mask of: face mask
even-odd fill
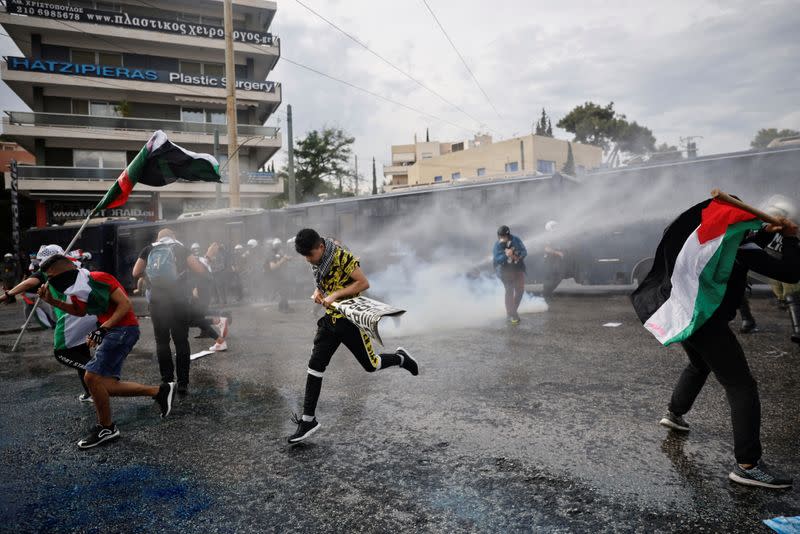
[[[79,273],[78,269],[71,269],[73,270],[65,271],[58,275],[48,279],[49,284],[61,293],[63,293],[74,284]]]

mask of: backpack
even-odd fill
[[[178,270],[173,244],[158,244],[153,247],[148,255],[145,273],[152,286],[167,287],[173,286],[179,280],[180,274]]]

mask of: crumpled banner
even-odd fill
[[[788,517],[782,516],[772,519],[763,520],[763,523],[779,534],[800,534],[800,516]]]

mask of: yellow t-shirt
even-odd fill
[[[360,266],[358,258],[349,251],[341,247],[337,247],[333,255],[331,266],[326,276],[321,280],[320,289],[327,295],[339,290],[353,283],[352,272]],[[326,310],[327,314],[335,318],[342,318],[341,314],[332,307]],[[358,294],[348,297],[349,299],[360,295]]]

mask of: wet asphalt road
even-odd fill
[[[75,443],[94,422],[93,408],[75,400],[80,391],[75,372],[59,365],[51,356],[51,334],[41,330],[25,337],[22,352],[9,354],[15,335],[0,335],[0,531],[118,532],[658,532],[768,532],[761,519],[800,514],[799,489],[778,492],[737,487],[726,479],[733,461],[729,412],[722,388],[711,378],[688,419],[693,428],[688,437],[673,436],[657,425],[685,359],[680,347],[662,348],[641,328],[624,295],[586,295],[558,298],[545,313],[525,315],[517,328],[494,319],[483,327],[386,339],[388,345],[403,344],[417,355],[422,372],[417,378],[398,368],[367,375],[345,349],[336,354],[326,374],[318,414],[323,427],[308,444],[289,447],[284,438],[294,430],[288,417],[300,408],[315,318],[311,303],[294,303],[294,313],[282,315],[271,305],[234,307],[230,351],[193,362],[191,394],[178,402],[168,419],[160,421],[154,403],[140,399],[114,399],[112,406],[122,439],[88,451],[77,450]],[[790,343],[788,317],[765,298],[752,301],[762,332],[741,338],[762,394],[764,459],[799,478],[797,408],[800,404],[800,349]],[[146,383],[158,381],[150,321],[142,318],[143,336],[126,362],[125,378]],[[18,323],[19,308],[1,307],[0,328]],[[193,350],[207,347],[209,341],[192,339]],[[610,321],[623,323],[617,329],[601,326]]]

